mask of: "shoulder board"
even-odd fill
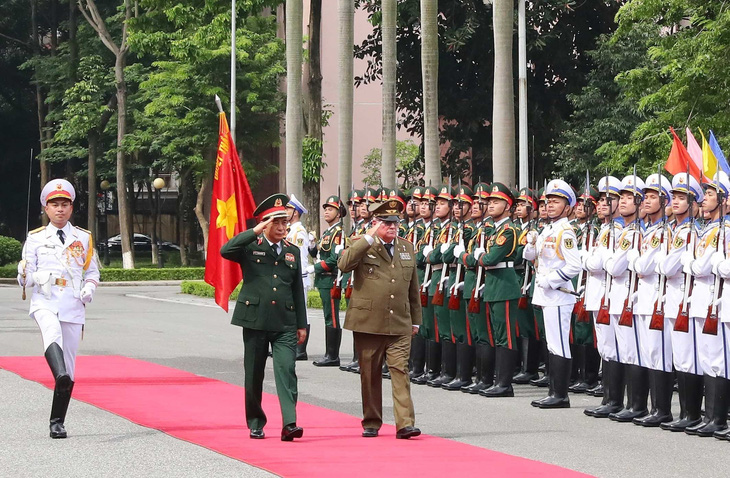
[[[41,226],[29,232],[29,234],[34,234],[42,231],[45,230],[45,226]]]
[[[286,247],[287,246],[293,246],[291,245],[293,244],[288,241],[284,239],[282,240]]]
[[[337,227],[336,225],[335,231],[339,231],[342,230],[342,227],[338,225]]]
[[[86,233],[90,235],[92,234],[91,231],[84,229],[78,226],[73,226],[77,229]]]

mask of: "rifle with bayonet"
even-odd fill
[[[703,334],[713,335],[717,335],[718,329],[718,310],[717,306],[721,296],[724,285],[724,281],[718,272],[715,276],[713,287],[713,298],[711,303],[708,307],[708,311],[703,330]],[[725,217],[723,204],[724,194],[720,189],[719,180],[719,169],[717,170],[715,183],[717,193],[718,207],[720,210],[720,229],[718,233],[718,239],[722,233],[722,250],[723,258],[727,258],[726,244]],[[718,240],[716,248],[716,252],[719,252],[720,244]]]
[[[348,278],[348,280],[345,289],[345,297],[348,301],[352,295],[353,287],[353,278],[354,274],[352,272]],[[367,200],[367,185],[363,194],[366,196],[366,202]],[[355,189],[353,182],[352,187],[352,192],[353,198]],[[357,231],[353,227],[353,234],[357,234]]]
[[[518,301],[518,308],[524,310],[528,309],[529,301],[529,289],[534,266],[531,262],[523,258],[524,270],[524,274],[523,283],[521,289],[521,295]],[[538,219],[530,220],[528,228],[528,235],[534,228],[535,224]],[[529,211],[531,207],[527,206]],[[528,216],[531,214],[531,210]]]
[[[342,270],[338,268],[336,278],[333,284],[331,291],[331,298],[335,300],[341,299],[342,293],[342,285],[341,287],[342,279],[342,274],[343,276]],[[338,198],[341,202],[341,192],[339,184],[338,187]],[[342,210],[341,206],[339,209]],[[344,239],[342,242],[344,243]]]
[[[482,276],[484,269],[477,264],[476,282],[468,305],[468,312],[473,313],[480,313],[480,300]],[[486,218],[484,218],[482,223],[479,241],[479,248],[483,250],[485,243],[485,238]]]
[[[590,195],[590,181],[589,172],[586,170],[586,182],[584,190],[584,200],[583,205],[587,218],[585,226],[586,230],[583,235],[583,250],[587,252],[593,247],[593,240],[594,230],[592,222],[593,208],[592,204],[587,200]],[[576,316],[576,321],[586,323],[590,322],[590,316],[585,307],[585,287],[586,277],[585,270],[581,268],[578,278],[577,284],[579,296],[574,307],[573,312]]]
[[[449,279],[448,268],[448,264],[443,264],[442,271],[442,275],[439,281],[431,303],[437,306],[442,306],[444,302],[444,283],[447,283]],[[453,238],[453,230],[451,213],[453,213],[453,203],[452,205],[452,210],[449,216],[447,224],[447,238],[445,244],[450,244]],[[451,177],[449,177],[449,194],[451,191]]]
[[[601,300],[601,304],[598,312],[596,316],[596,324],[609,325],[610,323],[610,317],[609,310],[610,300],[609,296],[612,279],[610,274],[606,273],[604,294]],[[611,253],[615,252],[615,245],[614,236],[615,238],[614,221],[612,207],[612,198],[610,192],[608,176],[608,171],[606,171],[606,199],[608,206],[609,234],[608,239],[608,243],[611,247]]]
[[[664,329],[664,320],[665,316],[664,309],[664,304],[666,292],[666,276],[659,272],[658,296],[654,306],[654,310],[650,322],[649,329],[663,331]],[[659,248],[664,248],[665,255],[669,253],[669,246],[672,241],[666,238],[667,232],[666,199],[661,193],[661,164],[658,167],[658,177],[660,193],[660,206],[662,210],[662,222],[660,240]]]
[[[423,282],[421,286],[421,303],[422,307],[428,307],[428,287],[430,283],[432,274],[432,269],[431,265],[428,261],[426,265]],[[431,210],[431,218],[430,225],[427,231],[428,235],[428,249],[433,249],[434,239],[434,221],[433,214],[434,212],[429,200],[429,207]],[[429,185],[427,190],[431,188],[431,183],[429,180]]]
[[[629,285],[628,294],[625,300],[621,315],[619,319],[619,325],[629,327],[633,326],[633,298],[638,286],[638,274],[632,269],[629,275]],[[636,207],[635,213],[636,217],[633,225],[634,229],[634,233],[632,239],[632,250],[639,250],[641,243],[641,233],[639,209],[641,202],[641,197],[637,194],[636,175],[636,165],[634,165],[633,176],[633,200]]]
[[[694,276],[690,273],[684,272],[683,299],[679,307],[678,314],[675,322],[674,331],[687,333],[689,330],[689,304],[692,291],[694,284]],[[690,166],[688,159],[687,172],[687,192],[688,212],[690,216],[690,222],[685,243],[685,251],[692,251],[693,257],[695,252],[694,241],[695,218],[692,209],[692,194],[690,190]]]
[[[457,256],[457,266],[455,280],[450,292],[448,306],[449,310],[460,310],[462,294],[458,284],[463,280],[462,273],[462,263]],[[463,244],[464,224],[464,212],[462,208],[462,202],[460,198],[461,190],[461,179],[459,179],[459,184],[457,192],[457,206],[459,209],[459,224],[457,234],[457,240],[459,244]]]

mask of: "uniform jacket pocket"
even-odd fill
[[[372,300],[368,299],[352,298],[349,306],[354,309],[367,310],[372,310]]]

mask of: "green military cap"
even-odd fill
[[[540,188],[537,194],[538,200],[538,202],[547,202],[547,198],[545,194],[545,188]]]
[[[444,184],[438,189],[437,199],[445,199],[450,201],[454,199],[456,195],[455,189],[448,185]]]
[[[348,199],[347,204],[350,205],[354,203],[356,204],[363,201],[364,197],[364,191],[359,189],[353,189],[348,195]]]
[[[458,189],[458,193],[456,199],[460,202],[466,202],[472,205],[473,199],[472,197],[474,193],[471,188],[467,185],[461,185]]]
[[[270,196],[261,202],[254,211],[254,215],[258,221],[264,221],[269,218],[288,217],[288,213],[286,210],[286,206],[290,199],[284,194],[278,193]]]
[[[387,200],[389,196],[389,192],[390,192],[388,189],[381,187],[379,190],[378,198],[380,202]]]
[[[517,199],[519,196],[519,190],[513,187],[510,187],[510,191],[512,194],[513,198]]]
[[[490,190],[491,188],[489,184],[483,182],[479,182],[476,186],[474,190],[474,199],[488,199],[490,194]]]
[[[392,222],[398,222],[401,218],[401,214],[404,209],[404,205],[396,199],[388,199],[388,200],[370,205],[369,210],[373,215],[373,217],[377,218],[383,221]]]
[[[394,199],[399,201],[403,203],[404,208],[407,202],[407,198],[403,191],[399,189],[395,188],[397,189],[392,189],[388,190],[388,195],[387,200],[392,200]]]
[[[537,197],[534,191],[527,187],[520,189],[517,201],[523,201],[528,203],[533,209],[537,209]]]
[[[514,196],[510,188],[499,182],[493,182],[490,193],[490,198],[496,198],[504,200],[511,206],[514,202]]]
[[[332,195],[327,198],[327,200],[323,203],[322,207],[324,208],[329,207],[340,208],[341,204],[340,197],[336,195]]]
[[[600,194],[596,188],[592,186],[589,186],[588,190],[583,190],[578,198],[578,201],[587,200],[597,204],[597,202]]]
[[[435,202],[436,198],[438,194],[438,189],[432,186],[430,186],[424,190],[423,194],[422,199],[428,200],[430,202]]]
[[[411,191],[410,197],[413,199],[419,200],[423,198],[423,195],[425,191],[425,188],[420,186],[415,186]]]
[[[364,196],[364,200],[371,203],[378,201],[378,200],[380,196],[380,190],[376,188],[371,188],[369,187],[365,189]]]

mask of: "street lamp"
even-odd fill
[[[107,216],[108,206],[108,191],[111,185],[108,180],[103,180],[100,184],[100,188],[102,189],[104,197],[103,202],[103,208],[101,217],[103,218],[104,226],[104,253],[103,262],[105,266],[109,266],[110,262],[109,256],[108,235],[108,220]]]
[[[157,233],[156,233],[158,257],[158,268],[164,267],[163,261],[163,257],[160,238],[162,229],[161,225],[160,204],[160,191],[166,186],[165,181],[161,177],[157,177],[152,183],[155,190],[156,195],[157,223]]]

